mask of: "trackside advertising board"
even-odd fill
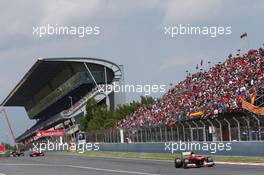
[[[59,136],[63,136],[64,134],[64,130],[40,130],[36,132],[36,136],[40,138],[40,137],[44,137]]]

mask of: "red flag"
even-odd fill
[[[244,33],[239,37],[242,39],[245,37],[247,37],[247,33],[246,32]]]

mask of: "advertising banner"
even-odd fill
[[[64,130],[40,130],[36,132],[36,135],[38,138],[43,137],[59,136],[63,136],[64,134]]]

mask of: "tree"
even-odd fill
[[[141,96],[141,104],[144,105],[151,104],[155,102],[155,99],[153,97],[149,96]]]
[[[88,120],[87,122],[86,116],[84,116],[80,118],[80,129],[81,131],[85,131],[87,127],[88,124]]]
[[[93,98],[91,99],[89,99],[86,104],[86,115],[80,118],[80,127],[81,131],[86,131],[88,127],[88,123],[93,119],[94,114],[97,109],[97,103],[95,99]]]
[[[92,119],[93,115],[97,108],[97,103],[95,99],[93,98],[92,98],[88,100],[86,106],[86,113],[87,111],[86,116],[87,122],[88,122]]]
[[[107,108],[106,104],[100,104],[102,105],[97,104],[95,99],[91,99],[87,101],[86,108],[87,114],[83,117],[80,120],[80,129],[83,131],[93,131],[106,129],[115,127],[116,123],[120,120],[124,118],[132,113],[140,107],[146,105],[151,104],[155,102],[154,98],[153,98],[149,96],[143,97],[145,96],[141,96],[141,98],[140,103],[135,101],[132,101],[131,103],[119,106],[115,111],[111,111],[107,110]]]

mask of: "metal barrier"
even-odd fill
[[[210,146],[211,144],[211,148],[207,149],[195,149],[197,150],[191,149],[194,151],[198,154],[209,155],[215,155],[238,156],[257,156],[259,157],[264,156],[264,149],[258,149],[264,147],[264,142],[196,142],[195,144],[205,145],[206,144]],[[185,151],[190,151],[190,149],[187,149],[187,144],[192,144],[189,142],[181,143],[177,142],[173,143],[174,145],[178,144],[178,150],[176,150],[172,153],[172,149],[168,149],[168,144],[170,143],[161,142],[163,143],[134,143],[130,144],[112,143],[102,143],[98,146],[100,147],[99,151],[108,151],[123,152],[156,153],[160,153],[176,154]],[[180,144],[185,144],[185,145],[180,148]],[[226,145],[225,149],[223,149],[222,145]],[[218,149],[220,144],[222,149]],[[216,149],[215,145],[218,145],[218,148]]]
[[[156,127],[142,128],[122,129],[124,134],[123,134],[125,138],[130,138],[134,142],[157,142],[180,141],[264,141],[264,117],[253,115],[249,115],[245,116],[236,116],[222,117],[211,119],[204,120],[180,121],[176,122],[173,127],[164,126]],[[108,130],[96,131],[87,133],[86,137],[88,142],[120,143],[121,140],[120,131],[119,129],[110,129]]]

